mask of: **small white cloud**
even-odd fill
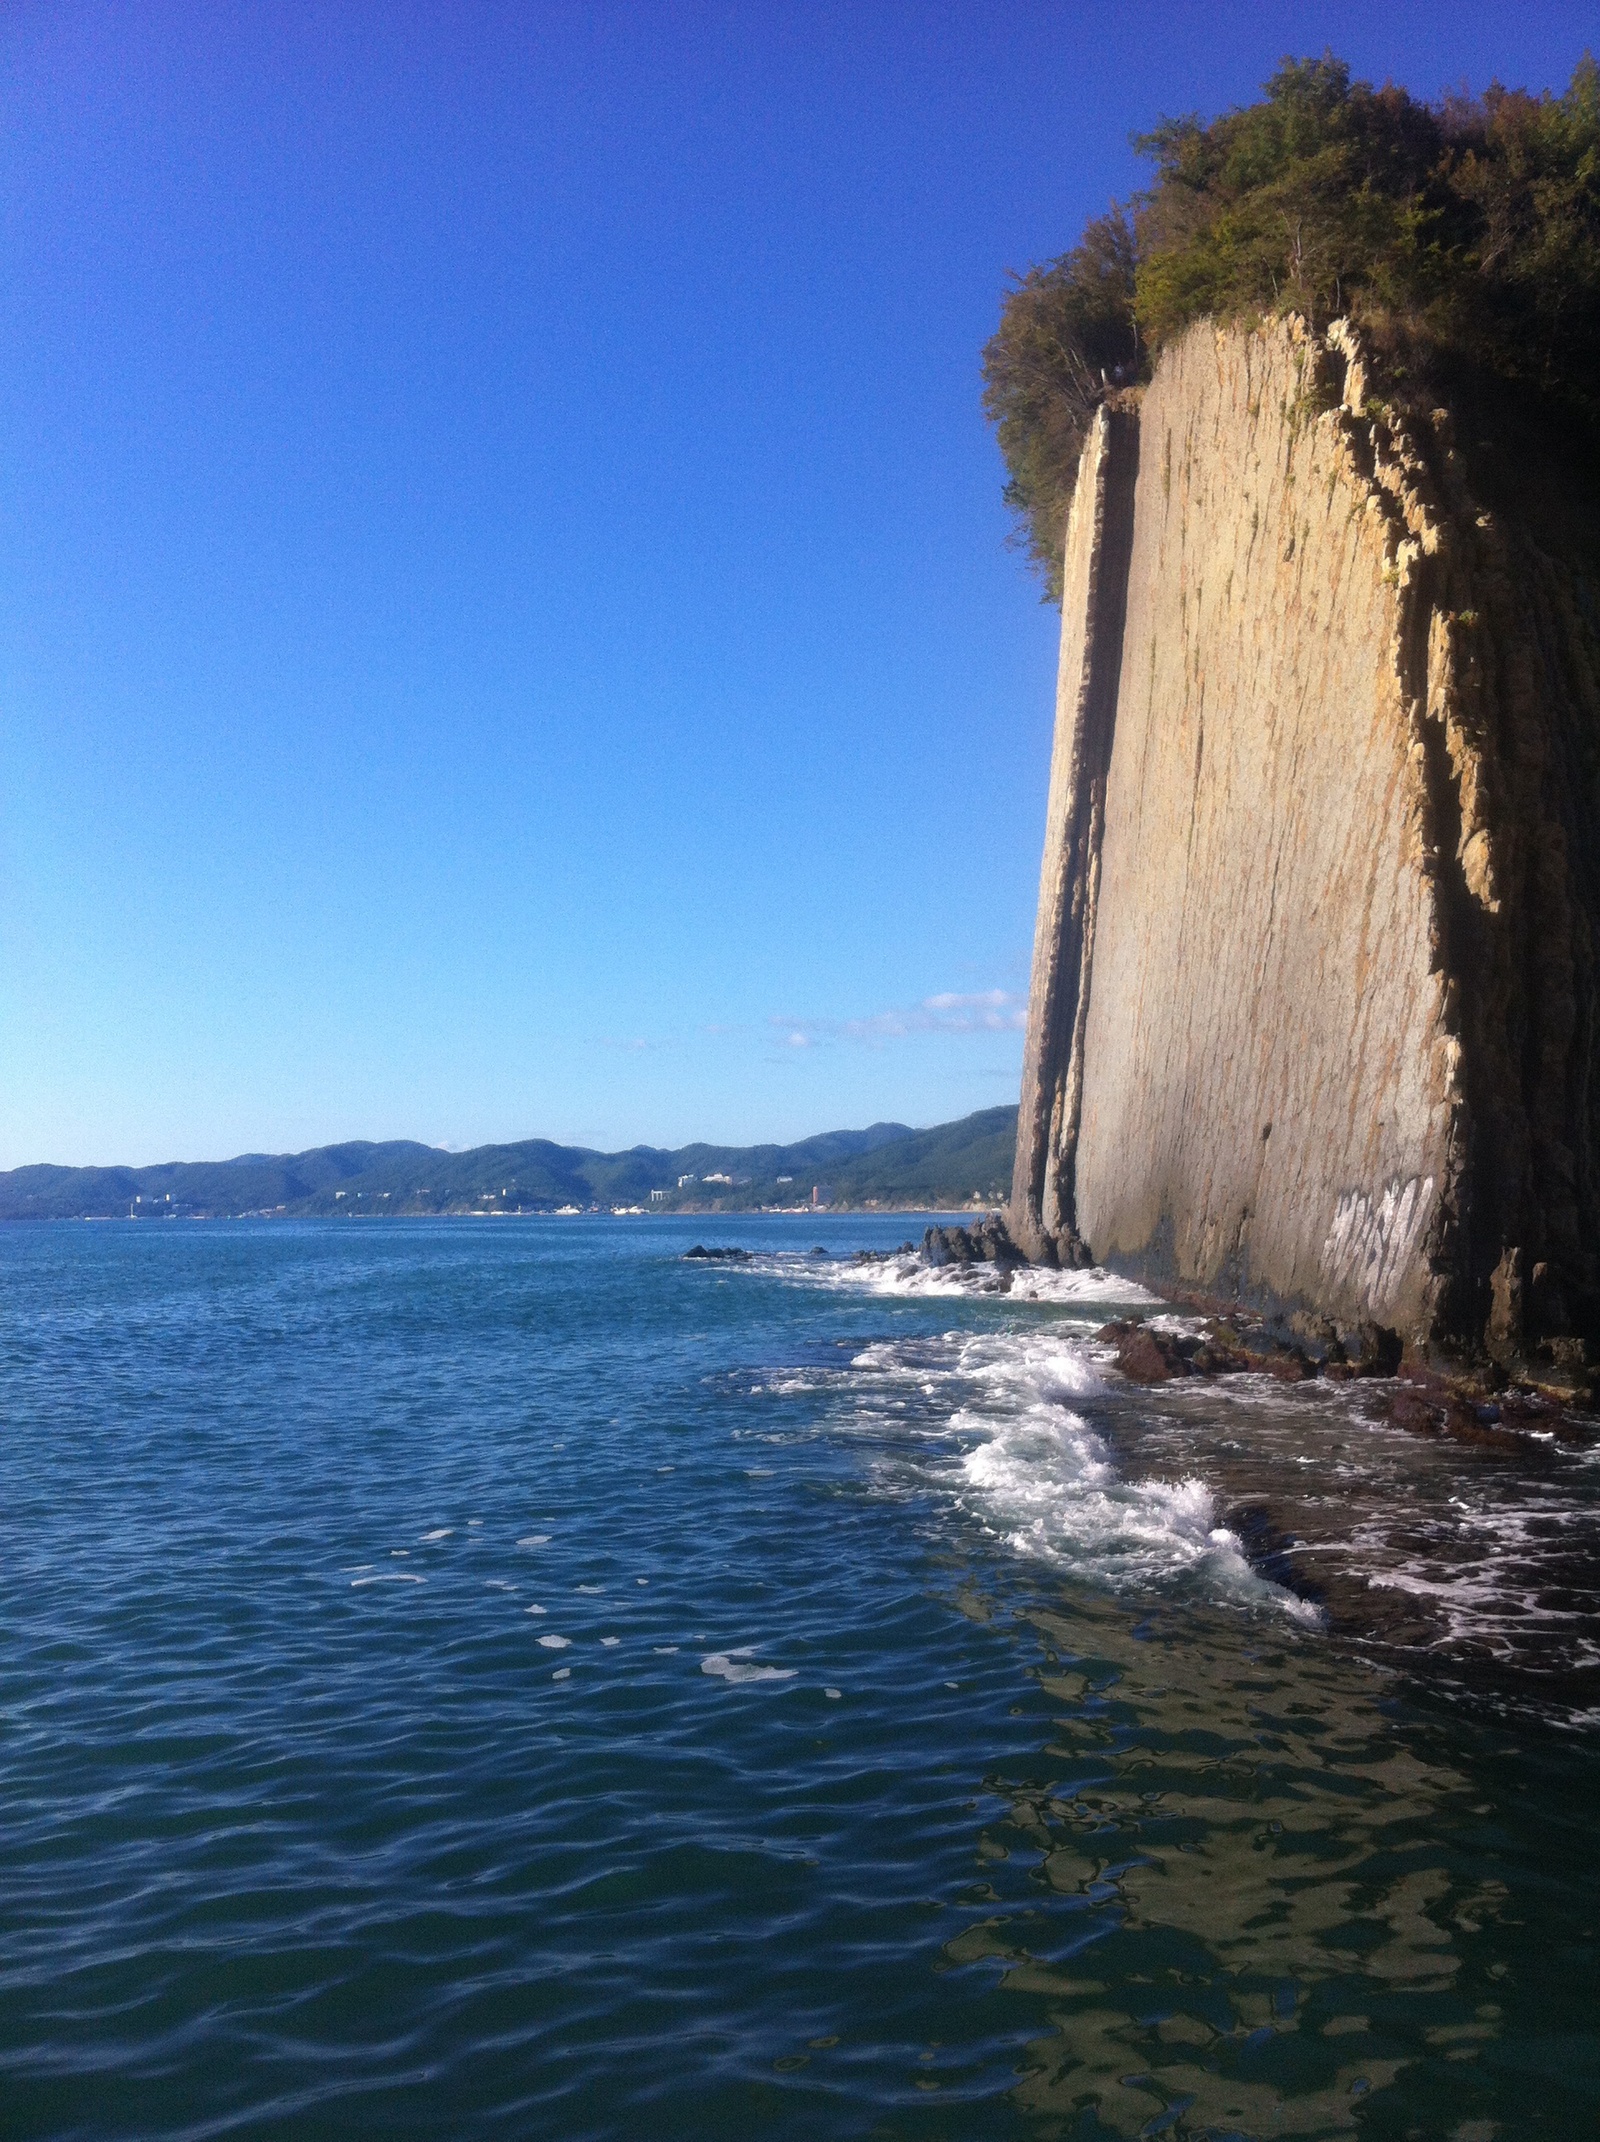
[[[1027,996],[999,988],[973,993],[939,992],[913,1006],[889,1009],[870,1016],[844,1020],[802,1019],[774,1014],[768,1023],[775,1028],[787,1029],[786,1042],[791,1049],[809,1047],[825,1041],[846,1040],[877,1046],[887,1041],[928,1034],[990,1034],[1023,1030],[1026,1024]]]
[[[924,1000],[923,1009],[935,1014],[969,1014],[981,1017],[990,1014],[1004,1014],[1020,1001],[1001,988],[970,994],[947,992],[936,994]]]

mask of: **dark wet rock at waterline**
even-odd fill
[[[1262,1324],[1242,1327],[1216,1319],[1188,1332],[1160,1329],[1141,1318],[1112,1320],[1095,1334],[1097,1342],[1112,1348],[1115,1370],[1132,1385],[1156,1386],[1187,1378],[1205,1379],[1242,1374],[1268,1375],[1283,1383],[1370,1381],[1378,1387],[1363,1408],[1369,1417],[1426,1438],[1443,1438],[1488,1449],[1526,1450],[1531,1438],[1586,1448],[1600,1442],[1600,1425],[1590,1413],[1576,1408],[1565,1386],[1542,1386],[1530,1377],[1514,1382],[1503,1378],[1497,1389],[1481,1379],[1443,1377],[1414,1369],[1398,1374],[1398,1351],[1372,1335],[1354,1360],[1338,1337],[1325,1341],[1322,1359]]]
[[[1198,1332],[1172,1332],[1157,1329],[1142,1320],[1113,1320],[1097,1333],[1098,1342],[1114,1346],[1117,1371],[1133,1382],[1152,1385],[1187,1375],[1210,1376],[1263,1372],[1289,1383],[1309,1380],[1317,1374],[1317,1364],[1304,1353],[1258,1330],[1241,1335],[1228,1325],[1212,1324]]]
[[[961,1225],[928,1227],[923,1238],[922,1255],[927,1264],[934,1267],[991,1263],[1004,1268],[1013,1267],[1026,1261],[1012,1241],[1004,1221],[997,1217],[989,1217],[969,1228]]]

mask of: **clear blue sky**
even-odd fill
[[[1164,113],[1244,102],[1283,53],[1337,49],[1362,73],[1433,94],[1451,83],[1563,86],[1595,24],[1588,6],[1469,5],[688,4],[9,3],[0,15],[0,1164],[198,1158],[369,1135],[458,1145],[538,1134],[602,1145],[787,1136],[890,1116],[925,1123],[1015,1098],[1048,758],[1056,622],[1006,543],[999,460],[979,414],[977,364],[1009,270],[1064,250],[1088,215],[1141,180],[1126,137]]]

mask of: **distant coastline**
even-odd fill
[[[1017,1109],[1003,1106],[923,1130],[892,1122],[823,1134],[791,1144],[734,1148],[701,1143],[673,1150],[641,1146],[610,1154],[535,1140],[452,1153],[411,1141],[345,1143],[291,1155],[248,1154],[223,1162],[174,1162],[145,1167],[78,1168],[41,1164],[0,1172],[0,1221],[266,1218],[569,1217],[841,1212],[928,1214],[1003,1205],[1010,1187]]]

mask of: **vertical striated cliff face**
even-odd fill
[[[1600,616],[1585,576],[1473,502],[1445,411],[1412,434],[1380,403],[1355,336],[1340,324],[1321,340],[1292,320],[1249,332],[1197,326],[1165,354],[1139,404],[1102,408],[1081,460],[1067,541],[1061,672],[1011,1223],[1031,1256],[1100,1260],[1154,1279],[1398,1331],[1415,1347],[1516,1353],[1540,1339],[1600,1331],[1600,1096],[1595,945],[1600,929]]]
[[[1062,645],[1058,676],[1056,721],[1021,1100],[1015,1182],[1029,1185],[1027,1199],[1013,1199],[1022,1218],[1012,1231],[1031,1257],[1056,1254],[1064,1261],[1089,1261],[1075,1233],[1072,1174],[1082,1103],[1083,1035],[1105,823],[1106,788],[1116,716],[1134,512],[1139,433],[1137,415],[1127,410],[1101,408],[1083,451],[1066,543]]]

